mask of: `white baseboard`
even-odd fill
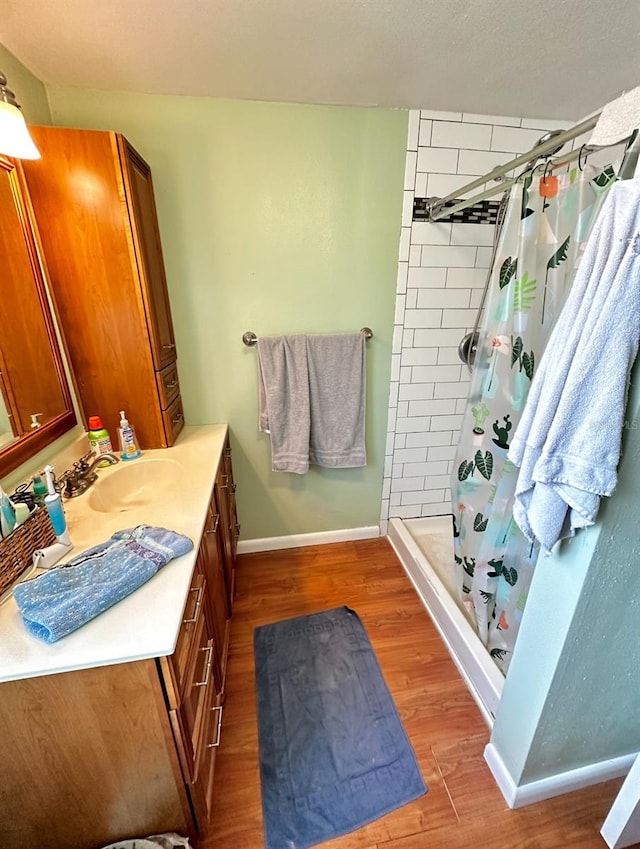
[[[520,808],[550,798],[623,776],[628,773],[637,757],[637,752],[595,763],[517,786],[494,745],[489,742],[484,751],[484,757],[505,800],[510,808]]]
[[[328,544],[333,543],[375,538],[380,537],[380,529],[378,525],[347,529],[273,537],[241,541],[238,545],[238,554],[242,554],[293,548]]]
[[[600,832],[610,849],[623,849],[623,847],[631,847],[640,843],[640,756],[636,760],[612,805]]]

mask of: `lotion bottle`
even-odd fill
[[[141,452],[138,446],[134,429],[129,423],[126,418],[125,411],[120,411],[120,426],[118,429],[121,457],[122,461],[128,461],[141,457]]]

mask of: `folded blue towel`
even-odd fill
[[[52,643],[72,632],[136,590],[172,559],[188,552],[193,548],[193,542],[187,537],[164,528],[142,525],[119,531],[108,540],[81,553],[65,564],[16,587],[13,594],[28,631],[47,642]]]

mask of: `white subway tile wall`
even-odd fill
[[[469,384],[469,371],[458,359],[457,348],[462,337],[473,328],[491,258],[494,230],[493,225],[412,222],[413,197],[444,196],[530,148],[546,130],[572,126],[570,122],[424,110],[410,111],[392,355],[392,367],[380,529],[385,534],[389,517],[411,518],[451,513],[450,481]]]

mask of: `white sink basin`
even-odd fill
[[[96,511],[106,513],[121,513],[138,510],[163,499],[163,491],[169,496],[171,489],[176,487],[184,478],[184,468],[180,463],[170,459],[152,458],[142,458],[127,462],[123,461],[111,470],[108,475],[95,482],[90,490],[88,503],[90,508]]]

